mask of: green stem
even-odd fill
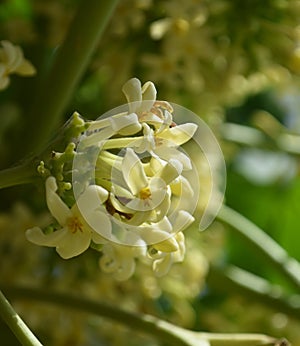
[[[10,304],[1,291],[0,292],[0,315],[2,318],[10,328],[14,334],[23,346],[43,346],[23,321]]]
[[[279,346],[284,344],[272,337],[260,334],[222,334],[195,332],[179,327],[150,315],[140,314],[125,311],[115,307],[110,306],[104,303],[87,299],[81,297],[73,296],[69,292],[65,294],[62,293],[48,292],[44,289],[39,289],[24,287],[11,286],[4,289],[10,296],[21,297],[32,300],[51,303],[63,307],[80,310],[108,318],[116,322],[127,326],[135,330],[139,330],[153,336],[170,345],[185,346],[207,346],[207,342],[212,346],[232,346],[275,345]]]
[[[210,268],[207,278],[208,285],[219,291],[219,290],[227,292],[231,294],[237,293],[247,297],[248,298],[253,299],[253,302],[259,302],[265,305],[269,308],[274,309],[300,320],[300,296],[296,295],[286,296],[283,292],[281,287],[270,284],[267,280],[234,266],[230,266],[223,268],[219,268],[212,265]]]
[[[300,263],[293,258],[291,258],[285,250],[281,246],[262,230],[248,219],[226,206],[223,206],[216,218],[220,221],[231,226],[236,232],[235,234],[242,238],[245,241],[257,252],[255,253],[262,255],[266,261],[267,261],[280,273],[300,292]]]
[[[70,28],[63,45],[59,48],[53,63],[46,78],[41,84],[35,96],[35,101],[26,121],[26,127],[22,142],[25,144],[22,150],[22,155],[27,152],[38,150],[45,144],[61,120],[62,115],[67,106],[80,79],[84,73],[87,67],[91,57],[118,2],[118,0],[82,0],[77,12],[73,20]],[[31,134],[34,128],[34,135]]]
[[[0,189],[18,185],[25,184],[32,182],[36,178],[38,174],[34,165],[33,161],[30,160],[24,164],[3,170],[0,171]]]

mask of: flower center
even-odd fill
[[[140,199],[145,200],[151,197],[151,192],[149,187],[145,187],[141,189],[139,193],[139,195]]]
[[[79,230],[81,232],[83,232],[83,225],[81,221],[75,216],[76,217],[71,217],[67,222],[67,226],[70,231],[74,234]]]

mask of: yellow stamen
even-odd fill
[[[151,197],[151,192],[149,187],[145,187],[141,189],[139,193],[139,194],[140,199],[144,199],[143,200],[147,199]]]
[[[68,229],[74,234],[79,230],[81,232],[83,232],[83,226],[82,222],[77,218],[79,217],[72,217],[68,220],[67,225]]]

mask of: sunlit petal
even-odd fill
[[[140,105],[142,100],[142,93],[141,82],[136,78],[132,78],[124,84],[122,90],[126,97],[129,107],[130,113],[136,111]]]
[[[179,125],[170,128],[158,134],[157,135],[158,138],[164,139],[170,142],[170,145],[176,145],[178,146],[183,144],[192,138],[198,127],[196,124],[192,123],[187,123]]]
[[[47,178],[46,183],[46,197],[47,205],[49,210],[53,216],[58,222],[61,225],[65,225],[67,221],[67,219],[71,217],[72,215],[71,211],[58,195],[56,192],[57,190],[57,185],[56,181],[54,177],[51,176]]]
[[[55,231],[49,234],[44,234],[42,230],[38,227],[33,227],[35,228],[28,229],[26,232],[26,238],[31,242],[37,245],[44,246],[52,247],[56,247],[62,239],[66,236],[69,231],[67,231],[69,230],[64,228],[57,231]]]
[[[82,231],[78,231],[75,233],[68,232],[65,237],[61,238],[59,244],[56,246],[56,250],[61,257],[65,259],[68,259],[79,255],[88,249],[91,240],[91,236],[90,232]]]
[[[144,171],[143,166],[138,156],[134,152],[131,148],[127,148],[122,164],[122,170],[124,178],[129,188],[134,195],[137,195],[141,190],[147,186],[147,178]]]

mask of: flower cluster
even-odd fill
[[[51,174],[46,180],[46,199],[49,210],[60,226],[53,227],[48,234],[40,228],[36,227],[27,230],[27,238],[35,244],[46,246],[55,247],[60,256],[66,259],[79,255],[91,246],[101,252],[100,266],[103,271],[111,273],[119,280],[125,280],[134,273],[137,258],[152,265],[153,271],[160,277],[169,271],[172,264],[183,260],[185,251],[185,242],[183,232],[194,220],[192,214],[197,202],[196,184],[191,182],[184,174],[193,168],[189,156],[179,147],[192,138],[197,128],[197,124],[189,123],[178,125],[173,121],[173,108],[168,102],[156,100],[156,90],[153,82],[147,82],[142,86],[138,79],[133,78],[124,85],[123,90],[128,102],[127,110],[89,123],[87,129],[78,139],[73,160],[72,177],[72,186],[76,202],[70,205],[60,197],[56,178]]]
[[[9,75],[14,73],[18,74],[22,76],[31,76],[35,74],[35,69],[33,65],[29,61],[24,58],[22,50],[19,46],[15,46],[8,41],[1,41],[2,47],[0,50],[0,90],[5,89],[9,84],[10,80]]]

